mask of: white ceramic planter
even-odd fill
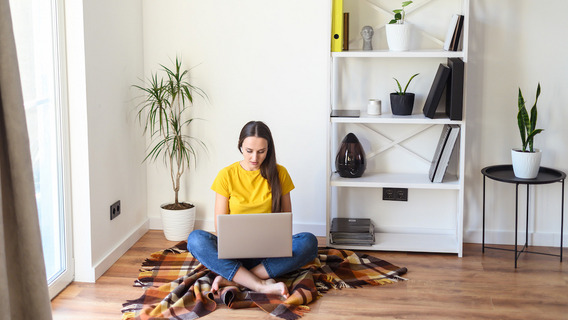
[[[405,23],[403,24],[386,24],[385,28],[388,46],[390,51],[405,51],[409,50],[410,40],[410,24]]]
[[[189,234],[193,231],[195,219],[196,209],[195,205],[191,208],[182,210],[168,210],[161,207],[161,216],[163,231],[167,240],[172,241],[181,241],[186,240]]]
[[[516,148],[511,150],[512,162],[514,174],[516,177],[526,179],[534,179],[538,174],[540,166],[542,152],[538,149],[535,149],[535,152],[523,152],[519,149]]]

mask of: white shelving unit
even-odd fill
[[[422,107],[431,85],[438,64],[446,62],[447,58],[461,58],[467,64],[467,54],[469,7],[469,0],[454,0],[432,1],[419,1],[415,13],[407,9],[407,20],[412,21],[413,16],[419,16],[421,10],[427,11],[432,6],[444,7],[448,4],[448,23],[452,12],[465,15],[462,39],[462,51],[445,51],[441,49],[445,30],[420,31],[422,35],[434,39],[431,44],[422,48],[423,41],[415,45],[419,49],[402,52],[393,52],[379,46],[377,50],[369,51],[353,50],[331,53],[330,78],[330,112],[334,109],[357,109],[361,111],[360,117],[330,117],[328,129],[327,194],[327,245],[342,249],[349,249],[454,253],[462,257],[465,147],[465,91],[463,117],[462,121],[453,121],[445,117],[426,118],[422,113]],[[329,230],[332,219],[338,217],[371,218],[375,226],[375,244],[371,246],[347,246],[331,244]],[[367,162],[367,169],[361,178],[342,178],[335,171],[335,157],[342,139],[349,132],[354,132],[364,146]],[[446,124],[456,124],[460,126],[460,136],[443,183],[431,183],[428,177],[428,171],[441,129]],[[405,75],[416,73],[416,69],[424,68],[422,82],[412,91],[417,95],[412,116],[396,116],[391,114],[388,93],[392,92],[395,84],[392,77],[400,77],[406,67]],[[389,21],[384,14],[392,9],[385,6],[392,2],[361,0],[344,0],[344,12],[346,7],[356,12],[363,12],[359,6],[369,6],[380,14],[375,29],[381,29],[380,23]],[[382,188],[408,188],[409,202],[382,201]],[[376,116],[366,114],[366,100],[378,96],[382,99],[382,115]],[[362,25],[370,25],[368,21],[357,21],[357,16],[351,16],[350,28],[360,29]],[[375,37],[383,35],[375,31]],[[443,12],[439,7],[434,12]],[[442,17],[429,17],[437,20]]]
[[[333,52],[331,57],[338,58],[342,57],[351,58],[399,58],[422,58],[426,57],[433,58],[456,57],[463,57],[463,52],[461,51],[430,50],[424,50],[406,51],[396,52],[385,50],[361,51],[363,50],[349,50],[351,51],[337,52]]]

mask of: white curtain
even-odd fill
[[[22,93],[10,12],[9,0],[0,0],[0,319],[52,319],[41,241],[35,196],[33,174]]]

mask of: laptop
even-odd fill
[[[286,213],[237,214],[229,215],[220,215],[217,218],[218,254],[219,259],[265,258],[272,257],[292,257],[292,213]]]

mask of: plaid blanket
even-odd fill
[[[198,262],[186,249],[186,242],[182,241],[172,248],[154,253],[143,263],[140,275],[133,285],[147,288],[139,299],[130,300],[123,304],[123,319],[195,319],[206,315],[214,311],[220,302],[231,308],[242,308],[257,307],[279,318],[289,320],[297,319],[309,310],[308,304],[321,296],[330,289],[354,288],[366,285],[380,285],[392,283],[405,279],[401,277],[407,270],[375,257],[346,250],[320,248],[318,258],[295,272],[287,274],[275,280],[284,282],[289,288],[290,296],[286,299],[279,295],[257,293],[241,287],[228,286],[221,288],[215,294],[211,293],[211,285],[216,275]]]

